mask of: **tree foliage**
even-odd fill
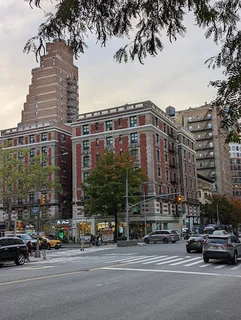
[[[204,219],[206,223],[212,223],[217,222],[217,207],[218,207],[220,222],[225,225],[231,225],[235,228],[237,228],[240,223],[241,225],[241,201],[240,199],[224,197],[225,196],[214,196],[211,200],[211,201],[202,206],[202,215],[203,221]]]
[[[47,192],[53,189],[61,191],[61,186],[54,173],[58,170],[58,167],[47,165],[47,158],[43,155],[42,157],[36,156],[30,159],[28,158],[29,154],[29,150],[27,149],[5,148],[7,149],[1,148],[0,151],[0,196],[3,207],[8,216],[8,224],[10,227],[12,209],[13,205],[17,204],[19,200],[27,200],[28,196],[30,192],[40,191]]]
[[[126,62],[138,59],[142,64],[147,56],[156,57],[164,48],[162,37],[166,36],[170,42],[175,41],[178,37],[182,37],[186,34],[185,17],[187,13],[193,14],[196,26],[205,30],[205,38],[212,38],[215,43],[220,45],[221,49],[220,53],[207,61],[211,68],[223,67],[226,80],[219,80],[210,82],[211,85],[218,89],[214,103],[222,107],[223,127],[229,130],[227,140],[239,141],[240,128],[237,121],[241,114],[241,57],[241,33],[239,29],[241,1],[236,0],[143,0],[57,0],[53,11],[46,14],[46,21],[40,25],[37,35],[30,39],[25,46],[25,51],[29,52],[33,49],[38,57],[45,49],[45,43],[54,39],[64,39],[71,46],[76,57],[80,54],[83,54],[88,47],[87,42],[88,35],[93,34],[101,45],[105,46],[113,38],[122,38],[126,39],[126,44],[117,51],[113,58],[118,62]],[[35,6],[40,8],[44,0],[26,0],[31,7]]]
[[[115,216],[116,227],[115,229],[117,232],[117,215],[125,211],[126,197],[125,199],[126,191],[126,177],[128,174],[128,195],[133,195],[139,192],[140,184],[146,180],[146,176],[141,168],[134,169],[135,160],[128,151],[119,156],[110,151],[105,151],[104,156],[97,161],[96,168],[92,170],[86,181],[82,185],[86,201],[86,210],[89,216],[100,214],[102,216]],[[137,197],[129,197],[129,203],[134,203],[138,202]]]

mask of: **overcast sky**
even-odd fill
[[[173,44],[164,41],[165,47],[164,51],[155,58],[148,58],[143,66],[138,62],[123,64],[118,64],[113,61],[113,56],[120,46],[118,39],[108,44],[105,49],[95,44],[94,38],[88,41],[89,49],[76,63],[79,69],[79,87],[80,113],[107,108],[129,103],[146,100],[151,100],[163,110],[170,105],[174,106],[177,110],[198,106],[210,101],[215,97],[215,90],[208,86],[209,81],[220,78],[220,71],[209,70],[204,64],[205,60],[218,52],[218,48],[209,40],[205,40],[204,31],[193,26],[192,17],[187,17],[188,32],[185,38],[181,38]],[[21,120],[21,115],[31,78],[31,69],[38,66],[34,54],[24,54],[23,49],[26,41],[36,33],[38,25],[44,21],[44,12],[38,9],[32,10],[24,0],[0,0],[0,39],[1,43],[0,58],[0,129],[15,127]]]

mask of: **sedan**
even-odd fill
[[[203,244],[204,244],[207,237],[207,235],[194,235],[196,236],[191,236],[186,242],[186,250],[189,254],[193,249],[195,251],[202,252],[203,248]]]

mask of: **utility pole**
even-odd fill
[[[145,197],[145,191],[144,193],[144,197],[143,195],[144,204],[143,202],[144,206],[144,221],[145,219],[144,223],[144,227],[145,235],[147,235],[147,230],[146,215],[146,207],[145,200],[146,202]]]

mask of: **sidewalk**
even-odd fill
[[[62,245],[60,249],[60,251],[63,247],[64,249],[71,248],[80,248],[80,244],[78,243],[70,242],[68,243],[62,243]],[[113,243],[104,243],[99,246],[101,247],[112,246],[116,246],[116,243],[112,244]],[[86,244],[85,243],[84,248],[94,248],[92,247],[96,248],[96,246],[94,245]]]

